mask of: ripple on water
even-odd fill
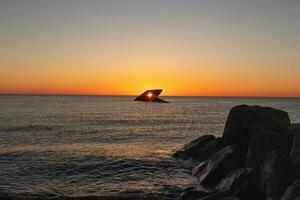
[[[269,106],[288,111],[292,122],[296,123],[300,121],[300,98],[225,98],[187,97],[165,97],[171,104],[159,104],[145,103],[132,101],[133,97],[69,96],[36,96],[0,95],[0,200],[9,197],[18,197],[22,199],[44,199],[56,197],[64,199],[95,196],[100,199],[162,199],[175,198],[180,190],[192,184],[189,166],[174,160],[170,157],[173,150],[206,133],[221,136],[230,108],[238,104]]]
[[[59,197],[63,198],[72,197],[83,197],[94,196],[98,198],[124,198],[141,198],[145,199],[150,198],[155,199],[170,198],[174,198],[183,188],[192,184],[192,179],[189,174],[190,170],[188,166],[182,165],[175,160],[171,158],[171,151],[166,149],[157,149],[154,145],[132,144],[67,144],[63,145],[41,146],[25,146],[0,148],[0,163],[0,174],[2,178],[0,181],[0,190],[2,195],[6,194],[15,195],[26,198],[42,195],[45,197]]]

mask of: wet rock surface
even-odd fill
[[[199,161],[200,162],[205,160],[212,154],[218,151],[220,146],[221,147],[222,147],[221,140],[212,135],[205,135],[203,136],[198,138],[187,144],[181,149],[177,151],[174,155],[174,157],[178,157],[184,159],[188,158],[192,158]]]
[[[186,145],[174,154],[174,157],[182,159],[193,159],[199,162],[193,168],[192,173],[196,178],[198,187],[188,189],[182,194],[181,199],[186,200],[208,200],[212,199],[217,200],[228,199],[253,200],[273,199],[275,200],[283,198],[283,194],[291,196],[291,191],[298,191],[299,181],[289,187],[289,191],[285,192],[290,184],[299,176],[300,164],[299,160],[300,124],[292,125],[287,112],[268,107],[240,105],[232,108],[228,117],[222,138],[216,138],[210,135],[203,136]],[[300,197],[299,192],[293,192],[293,196]]]
[[[219,151],[212,155],[205,161],[202,162],[193,169],[193,175],[197,176],[198,183],[206,187],[210,187],[214,186],[221,181],[224,176],[225,175],[238,168],[239,167],[239,163],[237,163],[236,155],[234,153],[234,148],[231,146],[226,146]]]

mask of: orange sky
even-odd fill
[[[147,89],[160,88],[164,90],[163,95],[220,96],[300,96],[300,39],[300,27],[294,24],[298,24],[300,3],[295,2],[281,3],[268,0],[264,2],[256,1],[246,3],[230,0],[226,2],[205,0],[201,1],[152,1],[100,1],[72,2],[67,0],[63,2],[41,1],[17,3],[13,0],[0,3],[0,93],[47,94],[129,95],[136,95]]]
[[[106,72],[105,76],[101,75],[105,72],[97,71],[86,71],[69,73],[68,71],[52,72],[37,74],[26,71],[16,73],[12,71],[12,75],[4,76],[0,75],[3,83],[0,87],[1,93],[14,93],[63,94],[77,94],[100,95],[136,95],[147,89],[163,88],[164,92],[163,95],[219,96],[300,96],[299,87],[296,82],[298,78],[297,74],[287,77],[280,74],[267,74],[267,72],[261,71],[252,73],[248,71],[243,75],[227,72],[220,73],[214,72],[208,72],[207,70],[191,72],[184,69],[176,69],[174,66],[175,71],[169,71],[161,69],[153,69],[130,72],[125,70],[118,72]]]

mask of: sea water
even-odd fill
[[[94,197],[96,199],[177,199],[182,190],[193,185],[194,180],[190,173],[190,163],[178,160],[172,158],[172,154],[186,143],[202,135],[209,134],[221,136],[223,131],[227,116],[231,107],[241,104],[268,106],[288,111],[292,123],[300,122],[300,98],[262,98],[196,97],[166,97],[162,98],[172,103],[166,104],[139,102],[133,101],[133,96],[94,96],[0,95],[0,198],[25,199],[65,199]]]

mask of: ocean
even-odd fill
[[[43,95],[0,95],[0,199],[6,199],[108,199],[178,199],[180,193],[186,188],[194,185],[195,181],[191,174],[191,161],[184,161],[173,159],[172,154],[183,145],[196,138],[205,134],[222,135],[227,116],[231,107],[241,104],[269,106],[287,111],[293,124],[300,122],[300,98],[259,98],[203,97],[161,97],[172,103],[166,104],[139,102],[133,101],[134,96],[83,96]]]

